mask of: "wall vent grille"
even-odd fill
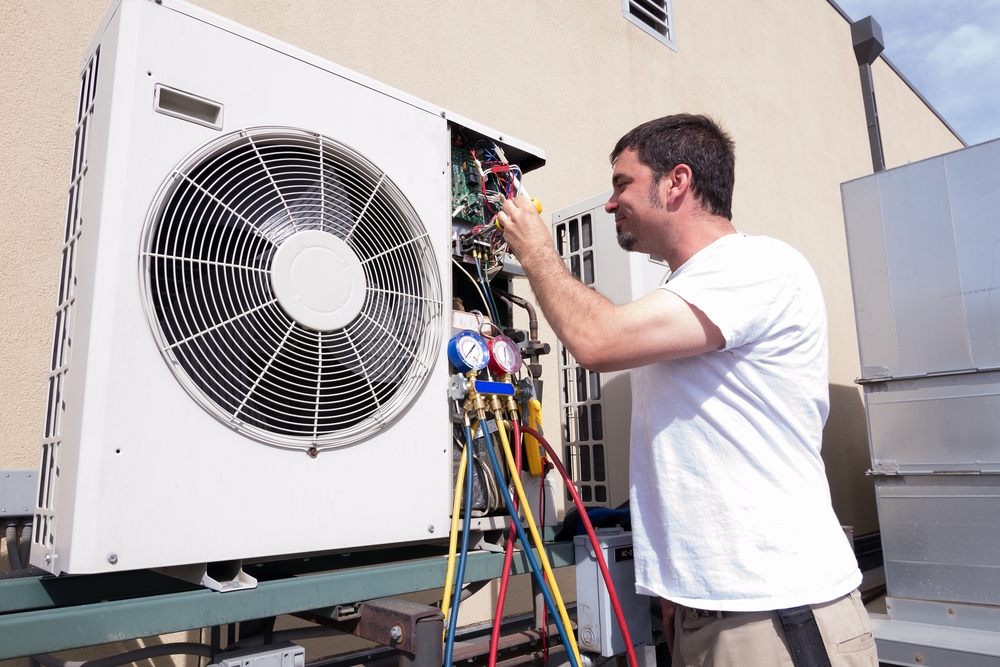
[[[560,343],[559,352],[564,463],[570,473],[584,503],[593,506],[607,506],[609,502],[604,440],[602,386],[602,374],[582,368],[564,346]],[[556,249],[572,273],[586,285],[593,287],[595,282],[595,252],[592,216],[588,213],[556,225]],[[567,491],[567,501],[573,500]]]
[[[62,249],[47,394],[37,505],[33,535],[36,543],[51,547],[54,543],[54,496],[56,481],[59,475],[59,450],[63,433],[63,418],[66,411],[65,393],[70,366],[74,332],[77,285],[76,267],[78,250],[83,224],[82,208],[85,177],[88,169],[87,154],[89,133],[94,111],[100,60],[99,46],[82,71],[79,101]]]
[[[676,48],[671,0],[622,0],[623,15],[631,22],[655,38],[672,48]]]

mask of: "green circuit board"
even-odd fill
[[[481,186],[481,176],[477,169],[472,152],[468,149],[461,146],[453,145],[452,150],[452,209],[454,218],[464,220],[474,225],[480,225],[484,224],[482,191]]]

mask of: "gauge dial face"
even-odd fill
[[[453,337],[449,344],[449,358],[453,365],[461,371],[479,371],[486,367],[490,359],[490,353],[485,340],[478,334],[472,331],[466,330]]]
[[[516,344],[511,339],[506,336],[501,335],[492,339],[489,344],[490,358],[490,369],[497,375],[506,375],[515,373],[520,367],[522,358]]]
[[[472,368],[482,367],[485,355],[485,351],[479,343],[471,337],[466,336],[460,339],[458,343],[459,352],[464,362]]]

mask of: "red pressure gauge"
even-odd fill
[[[499,377],[516,373],[522,362],[522,357],[516,344],[508,337],[501,334],[487,341],[490,353],[489,369],[494,375]]]

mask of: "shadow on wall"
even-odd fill
[[[855,535],[862,535],[879,530],[873,478],[864,474],[871,466],[865,408],[860,387],[831,384],[829,388],[830,396],[830,413],[823,435],[822,457],[824,461],[831,490],[833,508],[842,524],[853,526]]]

